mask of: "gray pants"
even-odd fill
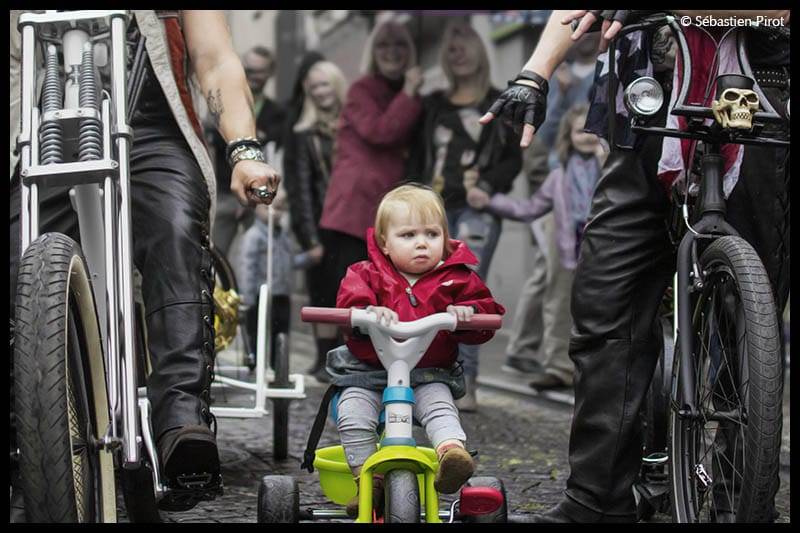
[[[544,336],[539,361],[544,368],[546,373],[552,374],[569,384],[573,382],[574,365],[569,356],[569,343],[572,324],[572,318],[570,310],[571,290],[574,277],[574,270],[567,269],[561,263],[556,239],[551,225],[551,230],[547,232],[547,276],[543,307]]]
[[[370,455],[376,452],[378,439],[377,430],[379,415],[382,410],[382,392],[356,387],[347,387],[341,393],[337,406],[337,425],[347,461],[351,469],[362,466]],[[449,387],[442,383],[431,383],[414,387],[414,400],[413,415],[423,427],[434,449],[445,440],[456,439],[464,443],[466,436],[461,426],[459,415]]]
[[[574,366],[568,355],[569,339],[572,322],[570,311],[570,297],[574,271],[564,268],[560,261],[557,243],[554,233],[554,222],[551,214],[541,219],[541,227],[544,242],[540,242],[535,248],[533,272],[522,288],[520,298],[512,325],[512,332],[506,350],[508,356],[528,357],[541,363],[547,373],[550,373],[571,384]]]
[[[543,314],[545,310],[544,304],[547,282],[548,263],[546,259],[547,253],[547,244],[534,237],[533,240],[530,275],[522,287],[511,327],[511,331],[505,355],[535,359],[539,353],[543,340]],[[549,173],[548,161],[549,149],[537,136],[531,146],[525,153],[524,167],[528,182],[528,195],[534,194],[543,183]],[[552,226],[552,214],[538,220],[533,224],[545,231],[548,226]]]
[[[521,289],[520,294],[512,324],[508,344],[506,348],[506,355],[534,359],[538,353],[543,340],[543,304],[546,290],[547,270],[547,262],[545,254],[538,243],[533,238],[532,255],[532,266],[530,275]]]

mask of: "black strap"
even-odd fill
[[[312,474],[314,470],[313,463],[315,456],[315,451],[324,429],[325,420],[328,415],[329,404],[332,398],[342,387],[332,384],[327,389],[322,399],[309,436],[301,465],[301,469],[305,469]]]
[[[534,72],[529,70],[522,70],[517,76],[515,80],[524,79],[535,82],[539,87],[543,94],[547,95],[549,91],[549,87],[548,82],[545,78]]]

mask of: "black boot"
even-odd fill
[[[315,363],[307,372],[320,382],[326,383],[330,383],[330,376],[326,369],[327,355],[329,351],[339,346],[341,343],[338,338],[316,338],[317,356]]]
[[[211,383],[213,379],[214,349],[213,306],[209,291],[203,290],[201,302],[169,305],[148,315],[148,333],[153,369],[148,381],[148,393],[153,409],[153,427],[165,482],[170,489],[170,494],[159,503],[162,510],[179,511],[191,509],[200,501],[211,500],[222,491],[220,463],[215,434],[210,428],[214,418],[209,409]]]

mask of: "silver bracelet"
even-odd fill
[[[261,149],[257,149],[251,146],[244,146],[240,149],[236,149],[231,155],[229,162],[230,167],[232,170],[238,161],[249,160],[265,162],[265,158]]]

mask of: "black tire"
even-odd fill
[[[285,460],[288,455],[289,417],[290,399],[274,398],[272,402],[273,410],[273,455],[276,460]],[[279,388],[289,387],[289,362],[288,339],[286,333],[279,333],[276,338],[275,369],[274,367],[275,377],[273,385]]]
[[[74,241],[61,234],[45,233],[31,243],[20,261],[15,309],[16,318],[14,361],[15,411],[19,438],[21,482],[23,489],[28,522],[100,522],[117,520],[113,457],[110,452],[98,449],[95,442],[102,437],[109,423],[109,410],[106,390],[104,360],[99,333],[97,315],[86,265],[79,247]]]
[[[421,518],[419,488],[417,476],[413,471],[397,469],[386,472],[384,479],[384,522],[389,523],[419,523]]]
[[[228,261],[215,247],[211,247],[210,252],[216,276],[216,279],[222,289],[226,291],[232,289],[238,291],[238,286],[234,271]]]
[[[643,428],[643,444],[645,456],[655,453],[665,453],[667,449],[668,417],[671,393],[671,374],[674,356],[674,343],[672,327],[672,322],[666,317],[659,317],[659,323],[662,341],[661,350],[651,383],[641,415]]]
[[[261,480],[258,492],[258,500],[257,519],[258,523],[297,523],[299,519],[299,491],[297,482],[292,476],[266,475]]]
[[[464,521],[470,523],[508,523],[508,509],[506,492],[502,480],[491,476],[478,476],[470,478],[467,482],[465,486],[478,487],[489,487],[497,489],[502,493],[503,499],[503,503],[495,512],[488,514],[476,516],[465,517]]]
[[[128,519],[132,523],[160,523],[162,520],[155,497],[151,468],[150,464],[143,461],[142,467],[134,470],[119,469],[119,476],[120,488],[123,495]]]
[[[782,396],[783,382],[778,317],[769,280],[759,258],[751,246],[741,238],[728,236],[714,241],[701,256],[701,268],[706,274],[702,293],[692,301],[693,325],[695,334],[697,406],[702,418],[695,421],[672,412],[670,427],[670,470],[673,498],[672,505],[674,522],[714,521],[765,522],[773,521],[774,498],[777,487],[782,424]],[[719,422],[707,420],[714,412],[723,412],[728,415]],[[680,357],[676,357],[673,379],[680,374]],[[707,490],[699,480],[712,480]],[[683,386],[678,377],[678,394]]]

